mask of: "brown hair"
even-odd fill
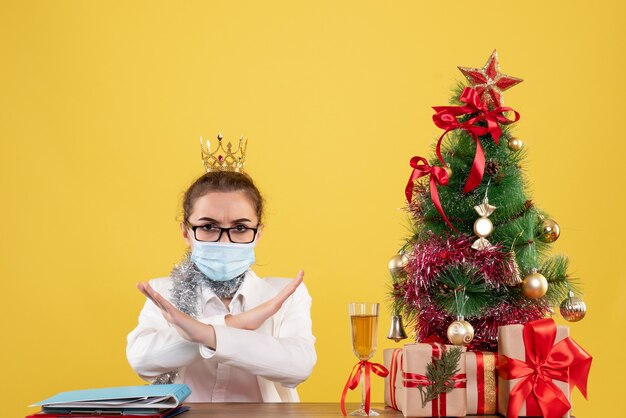
[[[187,222],[193,208],[195,201],[200,197],[210,192],[226,192],[243,191],[250,200],[256,210],[256,213],[260,224],[262,220],[264,201],[258,189],[250,176],[244,173],[223,171],[216,171],[214,172],[208,172],[197,179],[192,183],[184,194],[182,206],[183,208],[183,221]]]

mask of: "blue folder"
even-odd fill
[[[151,385],[115,387],[64,392],[29,406],[41,406],[44,412],[68,413],[75,412],[95,411],[125,413],[157,413],[166,409],[172,409],[178,407],[192,392],[186,384],[168,384],[166,385]]]

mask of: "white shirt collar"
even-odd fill
[[[239,299],[240,306],[244,307],[246,302],[250,303],[252,306],[256,306],[257,299],[259,295],[259,290],[263,290],[267,285],[250,269],[248,269],[245,274],[243,282],[233,296],[231,304],[232,303]],[[202,286],[201,296],[203,304],[214,298],[219,299],[213,290],[212,290],[207,286]]]

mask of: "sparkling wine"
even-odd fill
[[[376,341],[377,331],[377,315],[351,315],[352,336],[353,348],[355,355],[361,360],[367,360],[372,357],[376,350],[377,345]]]

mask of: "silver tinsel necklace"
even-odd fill
[[[200,296],[202,288],[207,288],[213,291],[219,299],[231,299],[235,294],[244,280],[245,276],[245,272],[230,280],[224,281],[218,281],[212,280],[199,270],[195,263],[190,259],[191,253],[187,252],[181,261],[173,267],[171,273],[172,287],[170,295],[170,302],[181,311],[197,319],[199,310],[201,310],[200,303]],[[172,383],[178,374],[178,370],[173,370],[160,375],[154,380],[153,384],[167,384]]]

